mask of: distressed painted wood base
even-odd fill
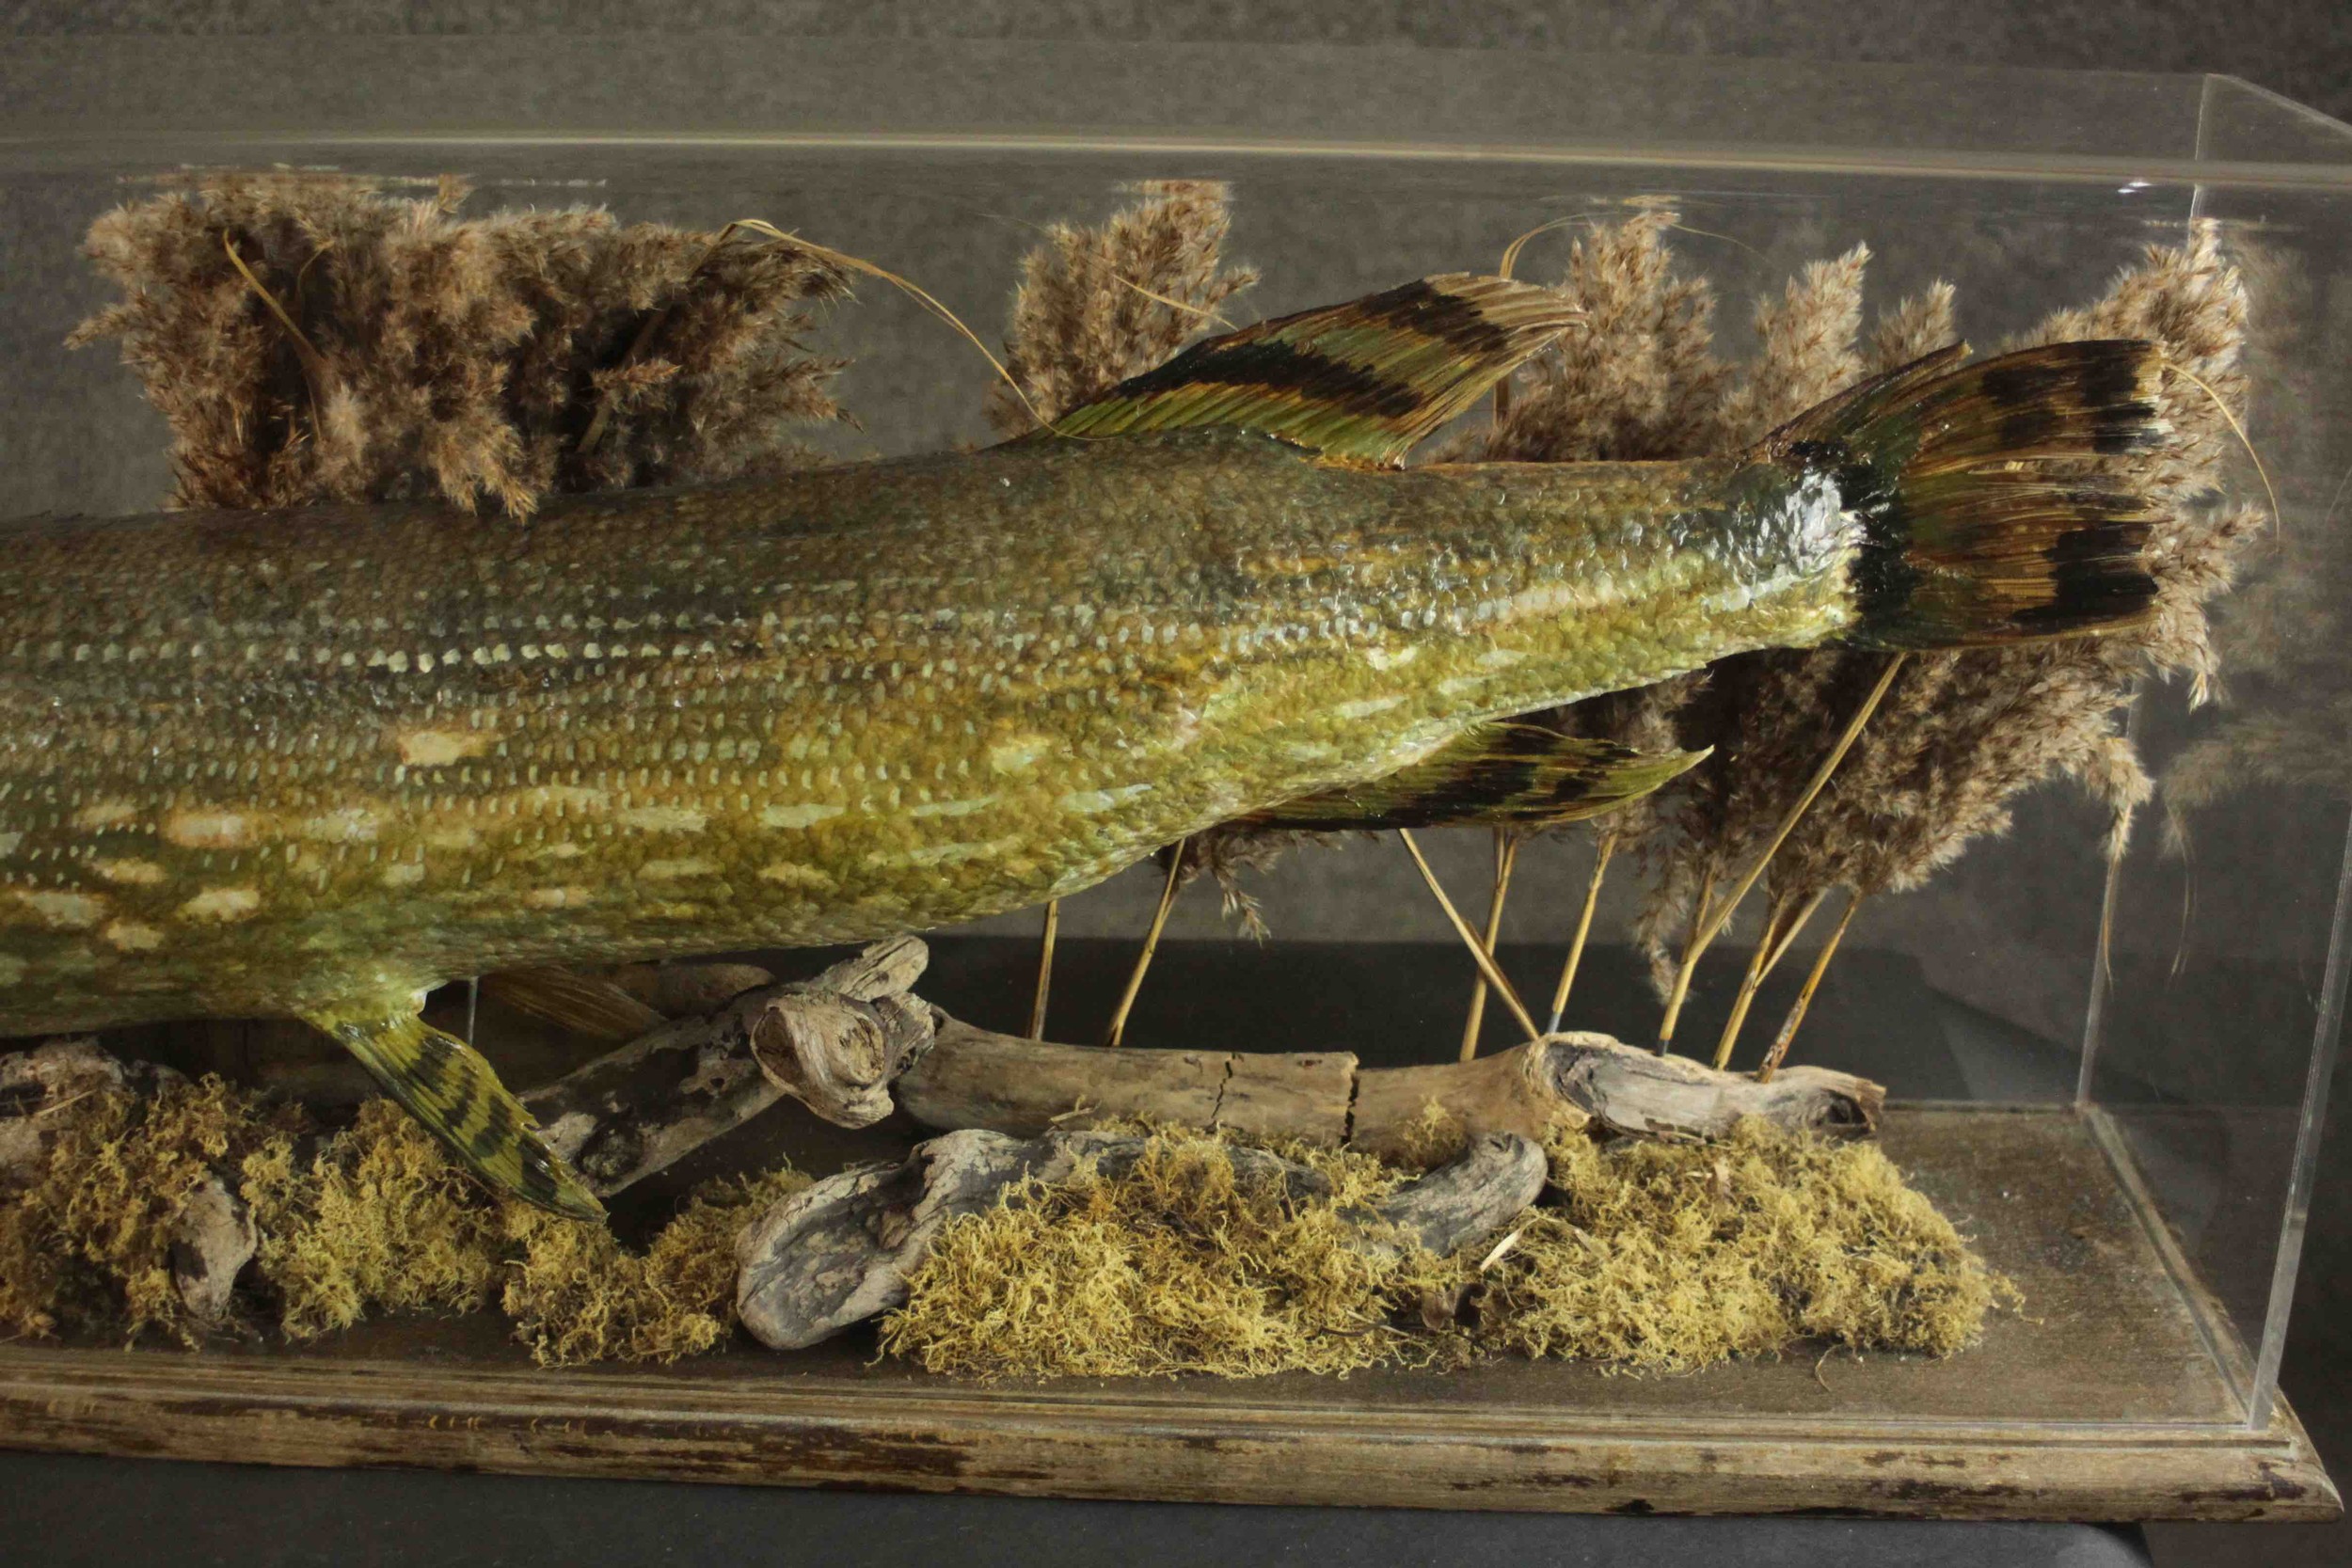
[[[2339,1513],[2338,1497],[2295,1416],[2281,1404],[2265,1432],[2236,1424],[2244,1351],[2153,1215],[2121,1133],[2097,1115],[1916,1107],[1889,1111],[1888,1151],[1972,1231],[2026,1292],[2024,1310],[1999,1316],[1980,1347],[1941,1363],[1885,1356],[1749,1362],[1677,1378],[1605,1377],[1580,1366],[1503,1360],[1454,1374],[1375,1373],[1352,1378],[973,1386],[868,1361],[871,1340],[847,1340],[783,1355],[745,1348],[665,1370],[532,1369],[492,1319],[373,1323],[302,1351],[247,1346],[203,1352],[0,1346],[0,1446],[142,1456],[1061,1496],[1635,1513],[1844,1512],[1909,1516],[2065,1519],[2318,1519]]]

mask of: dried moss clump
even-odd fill
[[[597,1360],[665,1361],[715,1349],[733,1329],[734,1232],[760,1208],[808,1183],[792,1169],[705,1184],[640,1255],[626,1250],[608,1230],[489,1199],[421,1127],[388,1101],[369,1101],[351,1128],[319,1140],[299,1111],[209,1077],[196,1084],[172,1079],[152,1095],[110,1086],[29,1108],[42,1127],[37,1158],[0,1169],[0,1335],[168,1333],[193,1346],[211,1326],[196,1322],[181,1300],[170,1271],[174,1229],[192,1194],[209,1178],[219,1178],[247,1204],[260,1243],[243,1284],[246,1298],[295,1340],[311,1338],[377,1315],[423,1311],[471,1312],[501,1305],[537,1361],[548,1365]]]
[[[1551,1150],[1553,1193],[1515,1225],[1518,1242],[1484,1275],[1477,1257],[1374,1256],[1356,1247],[1344,1215],[1397,1186],[1403,1173],[1359,1154],[1311,1154],[1335,1185],[1331,1196],[1290,1200],[1272,1185],[1237,1180],[1224,1135],[1161,1132],[1130,1173],[1015,1187],[997,1209],[949,1223],[908,1284],[908,1303],[882,1323],[882,1351],[963,1378],[1139,1378],[1194,1372],[1245,1379],[1287,1370],[1342,1374],[1374,1366],[1452,1366],[1486,1351],[1588,1359],[1636,1370],[1686,1370],[1813,1340],[1942,1356],[1970,1346],[2010,1287],[1875,1146],[1793,1135],[1752,1120],[1721,1145],[1600,1144],[1571,1134]],[[1438,1307],[1468,1296],[1468,1327]]]
[[[1595,1359],[1637,1370],[1687,1370],[1736,1356],[1773,1354],[1800,1340],[1826,1340],[1850,1347],[1949,1354],[1975,1343],[1993,1307],[2015,1290],[1972,1252],[1959,1232],[1873,1144],[1790,1134],[1751,1118],[1721,1144],[1699,1146],[1629,1140],[1605,1148],[1572,1134],[1549,1148],[1555,1205],[1534,1215],[1481,1295],[1482,1341],[1527,1354]]]
[[[174,505],[250,508],[437,497],[469,512],[485,498],[521,516],[547,495],[721,479],[800,461],[794,428],[841,417],[827,389],[841,362],[804,353],[805,307],[846,295],[847,277],[833,260],[789,241],[618,222],[604,210],[510,211],[462,218],[465,183],[446,176],[421,199],[400,199],[369,179],[308,171],[203,176],[103,215],[90,228],[86,253],[126,296],[80,325],[72,343],[114,337],[173,431]]]
[[[40,1153],[12,1180],[0,1181],[0,1332],[10,1337],[103,1332],[134,1338],[151,1327],[194,1344],[203,1330],[181,1301],[170,1266],[174,1228],[184,1204],[200,1184],[262,1150],[291,1148],[289,1118],[210,1076],[199,1082],[169,1081],[151,1097],[111,1087],[93,1090],[34,1111],[45,1120]]]
[[[493,1299],[501,1270],[504,1227],[470,1180],[445,1157],[430,1133],[389,1101],[367,1101],[353,1128],[326,1142],[305,1166],[290,1151],[274,1148],[246,1163],[245,1192],[262,1236],[258,1271],[278,1296],[278,1320],[290,1338],[309,1338],[385,1312],[480,1310]]]
[[[1944,1355],[1972,1344],[2009,1287],[1874,1146],[1790,1134],[1752,1120],[1723,1144],[1693,1146],[1630,1140],[1606,1148],[1571,1134],[1551,1150],[1554,1191],[1515,1223],[1517,1243],[1483,1275],[1477,1252],[1444,1259],[1416,1249],[1389,1259],[1353,1248],[1345,1214],[1392,1189],[1403,1173],[1361,1155],[1315,1153],[1311,1162],[1334,1180],[1330,1196],[1293,1201],[1272,1186],[1237,1180],[1222,1135],[1162,1132],[1131,1172],[1018,1187],[996,1208],[946,1225],[882,1331],[882,1348],[937,1372],[977,1377],[1332,1374],[1377,1366],[1455,1365],[1486,1351],[1590,1359],[1635,1370],[1687,1370],[1737,1356],[1774,1354],[1802,1340]],[[1457,1324],[1447,1307],[1468,1295],[1468,1321]]]
[[[1470,1348],[1462,1335],[1408,1332],[1396,1320],[1427,1291],[1458,1285],[1463,1269],[1416,1248],[1382,1258],[1354,1248],[1342,1210],[1378,1197],[1399,1177],[1367,1156],[1284,1149],[1332,1180],[1330,1196],[1294,1201],[1275,1183],[1239,1180],[1223,1139],[1213,1134],[1157,1133],[1131,1169],[1111,1178],[1089,1170],[1055,1186],[1027,1181],[993,1211],[950,1221],[909,1280],[909,1301],[882,1321],[882,1348],[935,1372],[973,1376],[1154,1376],[1191,1372],[1243,1378],[1295,1370],[1334,1375],[1379,1365],[1428,1365],[1465,1357]]]
[[[351,1130],[329,1142],[301,1175],[276,1159],[247,1164],[247,1191],[265,1238],[260,1257],[262,1276],[278,1292],[280,1323],[297,1339],[351,1324],[371,1314],[427,1310],[477,1311],[498,1303],[542,1366],[609,1360],[666,1362],[716,1348],[733,1328],[734,1233],[756,1209],[807,1184],[807,1178],[786,1167],[755,1178],[722,1179],[704,1185],[640,1256],[624,1248],[608,1229],[488,1198],[421,1128],[388,1101],[373,1101]]]
[[[704,1185],[640,1256],[625,1250],[608,1228],[515,1205],[505,1207],[506,1235],[522,1249],[502,1292],[501,1307],[538,1363],[550,1366],[606,1360],[667,1362],[713,1350],[733,1331],[737,1261],[733,1245],[735,1233],[768,1206],[808,1185],[811,1179],[787,1167],[755,1177],[717,1180]]]

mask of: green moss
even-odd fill
[[[266,1148],[290,1148],[295,1118],[210,1078],[167,1084],[151,1097],[103,1087],[40,1110],[42,1155],[25,1177],[0,1193],[0,1329],[11,1336],[105,1333],[133,1338],[153,1328],[193,1344],[202,1332],[180,1300],[170,1267],[172,1231],[190,1195],[215,1172],[233,1172],[242,1162]]]
[[[1482,1351],[1590,1359],[1627,1369],[1681,1370],[1820,1338],[1860,1348],[1949,1354],[1974,1342],[1996,1300],[2014,1291],[1872,1145],[1791,1135],[1751,1121],[1723,1143],[1702,1146],[1562,1137],[1550,1151],[1555,1190],[1513,1224],[1518,1239],[1490,1271],[1477,1275],[1479,1257],[1373,1259],[1351,1247],[1343,1212],[1391,1189],[1403,1174],[1361,1156],[1284,1149],[1335,1178],[1333,1195],[1299,1203],[1236,1180],[1221,1135],[1161,1133],[1134,1171],[1112,1180],[1088,1172],[1053,1187],[1030,1181],[992,1211],[949,1223],[909,1282],[910,1300],[882,1324],[882,1348],[936,1371],[978,1377],[1343,1372],[1371,1366],[1455,1364]],[[1467,1294],[1469,1324],[1456,1326],[1451,1307]],[[1445,1130],[1432,1119],[1433,1154]]]
[[[1720,1144],[1694,1146],[1629,1140],[1604,1147],[1572,1134],[1551,1145],[1552,1200],[1525,1220],[1518,1244],[1493,1273],[1478,1300],[1483,1341],[1521,1354],[1594,1359],[1630,1368],[1682,1371],[1735,1356],[1772,1354],[1803,1339],[1827,1340],[1851,1347],[1949,1354],[1976,1341],[1994,1305],[2015,1290],[1979,1259],[1955,1228],[1871,1143],[1790,1135],[1751,1119]]]
[[[1343,1210],[1384,1195],[1401,1177],[1367,1156],[1285,1148],[1333,1180],[1331,1196],[1293,1203],[1273,1184],[1238,1180],[1223,1139],[1210,1134],[1161,1132],[1130,1170],[1112,1178],[1089,1170],[1052,1187],[1030,1180],[993,1210],[949,1222],[909,1281],[910,1300],[882,1323],[882,1348],[936,1371],[977,1377],[1160,1375],[1195,1371],[1237,1378],[1294,1370],[1336,1374],[1378,1365],[1423,1365],[1461,1359],[1469,1346],[1459,1334],[1411,1331],[1398,1320],[1426,1291],[1457,1284],[1462,1271],[1418,1249],[1381,1259],[1352,1248]]]

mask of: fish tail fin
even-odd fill
[[[1656,789],[1700,760],[1706,752],[1642,752],[1613,741],[1574,736],[1522,723],[1483,724],[1417,764],[1382,778],[1288,800],[1240,819],[1247,826],[1308,831],[1412,829],[1454,825],[1534,828],[1554,826],[1599,816]]]
[[[412,1007],[389,1012],[310,1017],[308,1021],[343,1044],[398,1102],[441,1140],[458,1161],[493,1191],[579,1220],[601,1220],[602,1206],[573,1171],[541,1141],[532,1118],[500,1080],[488,1062],[467,1043],[425,1022]]]
[[[2115,340],[2053,343],[1963,366],[1964,346],[1955,345],[1841,394],[1765,438],[1766,456],[1834,479],[1844,509],[1860,519],[1866,536],[1850,578],[1859,603],[1849,644],[1894,649],[1984,646],[2106,631],[2142,622],[2153,612],[2155,586],[2142,555],[2153,516],[2145,489],[2110,460],[2160,449],[2170,434],[2156,406],[2161,348],[2148,341]]]

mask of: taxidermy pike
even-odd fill
[[[985,451],[841,466],[749,483],[557,499],[526,525],[421,502],[28,521],[7,529],[0,578],[0,1037],[196,1016],[299,1016],[335,1037],[493,1188],[578,1216],[599,1211],[478,1053],[418,1016],[429,987],[487,971],[863,940],[1009,910],[1082,890],[1184,836],[1241,816],[1327,826],[1565,819],[1650,789],[1687,764],[1496,721],[1763,647],[1957,648],[2103,630],[2148,613],[2141,497],[2081,461],[2155,446],[2155,348],[2123,341],[2053,345],[1960,369],[1960,347],[1851,389],[1740,453],[1680,463],[1401,465],[1406,451],[1573,324],[1551,290],[1457,274],[1209,340],[1028,436]]]

